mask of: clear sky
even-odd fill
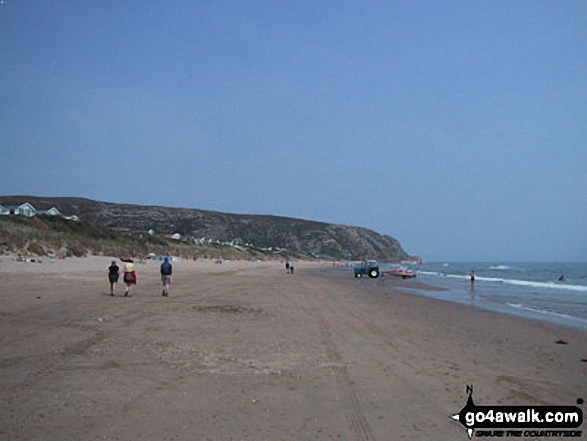
[[[8,0],[0,9],[0,195],[80,196],[104,201],[207,209],[232,213],[269,214],[366,227],[397,238],[408,252],[430,260],[510,261],[515,260],[587,260],[587,1],[543,1],[348,1],[344,0],[240,1],[205,0],[144,1]]]

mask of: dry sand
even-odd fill
[[[474,384],[476,404],[546,404],[575,405],[577,398],[587,398],[587,338],[584,332],[402,293],[401,286],[412,283],[393,279],[355,280],[349,271],[316,271],[318,264],[296,264],[296,275],[287,275],[282,263],[226,262],[218,265],[208,261],[176,262],[170,298],[162,298],[157,263],[136,264],[139,282],[130,298],[109,296],[106,269],[111,259],[96,257],[20,264],[4,256],[0,258],[0,439],[18,440],[467,440],[464,427],[448,418],[462,408],[466,400],[466,385]]]

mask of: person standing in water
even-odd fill
[[[119,268],[115,261],[113,260],[109,268],[108,267],[109,273],[108,275],[111,289],[110,295],[113,296],[116,294],[116,286],[119,279]]]
[[[475,271],[473,270],[472,269],[470,277],[471,281],[471,283],[474,283],[475,281]]]
[[[170,262],[168,257],[164,257],[164,261],[161,265],[160,269],[161,277],[163,288],[162,296],[169,296],[169,287],[171,282],[172,270],[172,266]]]

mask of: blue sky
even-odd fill
[[[587,260],[587,3],[583,1],[282,1],[42,1],[10,0],[0,10],[0,194],[79,196],[105,201],[185,207],[236,213],[269,214],[361,226],[398,238],[406,250],[427,260]]]

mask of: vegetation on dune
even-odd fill
[[[83,222],[77,222],[54,216],[41,216],[32,218],[10,215],[0,217],[0,253],[17,253],[41,256],[53,255],[60,257],[95,255],[146,257],[149,253],[174,255],[186,258],[220,258],[237,260],[252,259],[266,260],[275,259],[307,258],[307,256],[297,253],[284,253],[278,254],[256,249],[238,249],[227,245],[215,244],[197,244],[155,235],[131,233],[118,231],[106,226]]]
[[[27,202],[37,210],[48,210],[54,207],[65,216],[75,215],[84,222],[98,226],[108,227],[117,233],[125,231],[139,237],[132,243],[140,249],[159,245],[139,236],[152,232],[164,239],[162,246],[177,245],[165,238],[176,236],[186,239],[186,244],[198,244],[201,250],[189,248],[187,254],[218,253],[218,245],[223,244],[222,253],[238,254],[239,246],[245,250],[244,254],[255,258],[257,253],[253,250],[259,250],[263,256],[271,256],[276,249],[295,255],[312,256],[317,258],[341,260],[375,259],[387,262],[397,262],[413,258],[406,253],[397,239],[362,227],[267,215],[234,214],[184,208],[109,203],[81,198],[61,198],[26,196],[0,196],[0,203],[6,207],[15,207]],[[127,243],[117,235],[116,243]],[[207,246],[211,242],[215,242],[213,246]]]

